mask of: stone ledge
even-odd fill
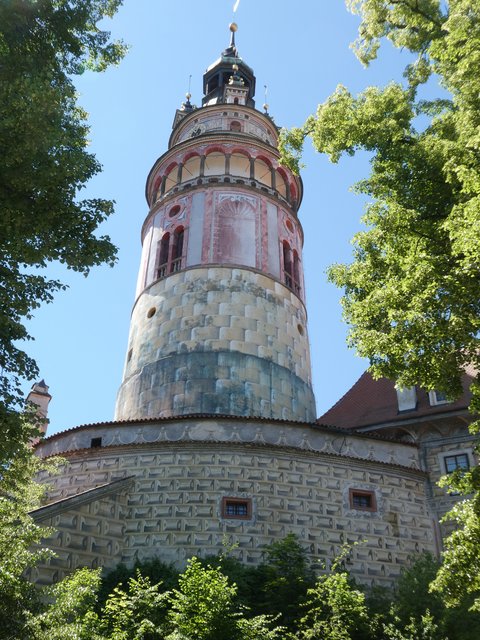
[[[57,501],[29,512],[29,514],[37,523],[55,516],[63,512],[97,500],[105,496],[117,493],[131,486],[135,480],[135,476],[127,476],[126,478],[118,479],[97,487],[92,488],[70,497],[63,499]]]

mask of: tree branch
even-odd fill
[[[416,14],[422,16],[426,20],[432,23],[442,31],[443,23],[435,19],[420,8],[419,5],[418,0],[415,0],[415,6],[413,6],[406,0],[390,0],[391,4],[396,5],[402,5],[406,7],[411,11]]]

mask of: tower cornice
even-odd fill
[[[231,111],[260,119],[266,128],[270,129],[274,134],[275,138],[271,146],[276,148],[278,140],[278,133],[280,129],[270,116],[258,110],[248,106],[236,104],[225,104],[207,105],[185,113],[185,114],[174,126],[168,142],[169,149],[178,143],[178,140],[184,130],[190,126],[192,122],[199,120],[206,119],[216,112],[220,112]]]
[[[166,169],[175,159],[187,157],[190,149],[201,156],[201,151],[208,152],[211,147],[217,145],[227,150],[230,146],[233,151],[242,149],[250,152],[253,147],[256,151],[253,156],[263,155],[274,161],[274,168],[282,170],[296,186],[296,197],[294,202],[286,198],[280,198],[285,206],[289,207],[295,216],[303,197],[303,182],[300,176],[292,174],[289,169],[280,164],[280,155],[277,148],[245,133],[220,131],[208,133],[181,142],[170,148],[155,161],[147,177],[145,189],[145,197],[150,208],[157,203],[153,201],[155,188],[153,183],[162,172],[162,165]],[[179,184],[172,190],[172,194],[177,194],[187,188],[192,188],[205,182],[197,180],[196,184],[186,185]],[[255,180],[244,180],[245,186],[255,188]],[[276,189],[270,189],[273,196]],[[164,200],[169,194],[165,193]]]

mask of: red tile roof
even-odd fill
[[[369,372],[365,372],[344,396],[332,407],[318,419],[318,423],[346,429],[353,429],[393,422],[426,417],[437,414],[442,414],[464,410],[468,407],[471,395],[468,389],[475,376],[474,372],[469,370],[463,377],[463,385],[464,391],[461,397],[452,403],[430,406],[428,392],[416,386],[417,404],[415,409],[399,412],[396,390],[394,381],[384,378],[374,380]]]

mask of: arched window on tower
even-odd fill
[[[184,248],[184,227],[178,226],[173,233],[167,232],[161,238],[158,249],[157,269],[156,267],[157,278],[163,278],[170,274],[178,271],[182,269],[182,264]]]
[[[299,262],[299,258],[298,254],[296,250],[293,251],[293,288],[297,295],[300,291],[300,275]]]
[[[272,171],[268,164],[264,161],[260,159],[256,159],[254,165],[254,176],[256,180],[270,187],[272,186]]]
[[[165,193],[169,192],[172,188],[176,186],[178,182],[178,165],[175,164],[168,172],[166,175],[165,183],[164,192]]]
[[[283,241],[283,265],[284,281],[287,287],[288,287],[298,294],[300,293],[300,272],[299,257],[297,251],[292,249],[287,241]]]
[[[200,156],[196,155],[191,157],[184,162],[182,174],[182,181],[187,181],[196,178],[200,175],[200,165],[201,163]]]
[[[234,176],[248,179],[250,176],[250,158],[246,155],[242,153],[234,152],[230,158],[230,175]]]
[[[297,191],[295,186],[293,182],[291,182],[290,185],[290,201],[292,205],[296,206],[297,204]]]
[[[172,242],[172,253],[171,258],[170,273],[178,271],[182,268],[183,247],[184,243],[184,231],[183,227],[178,227],[175,231],[173,235]]]
[[[157,267],[157,278],[162,278],[167,275],[167,271],[169,254],[170,238],[170,233],[166,232],[162,237],[160,241],[158,256]]]
[[[225,172],[225,156],[223,152],[214,151],[205,156],[205,161],[204,176],[214,176],[223,175]]]
[[[275,174],[275,179],[276,189],[279,194],[280,195],[284,198],[286,199],[287,197],[287,189],[285,180],[284,176],[281,172],[277,170]]]
[[[283,259],[284,279],[285,283],[289,288],[293,288],[293,274],[292,255],[290,246],[287,241],[283,241]]]

